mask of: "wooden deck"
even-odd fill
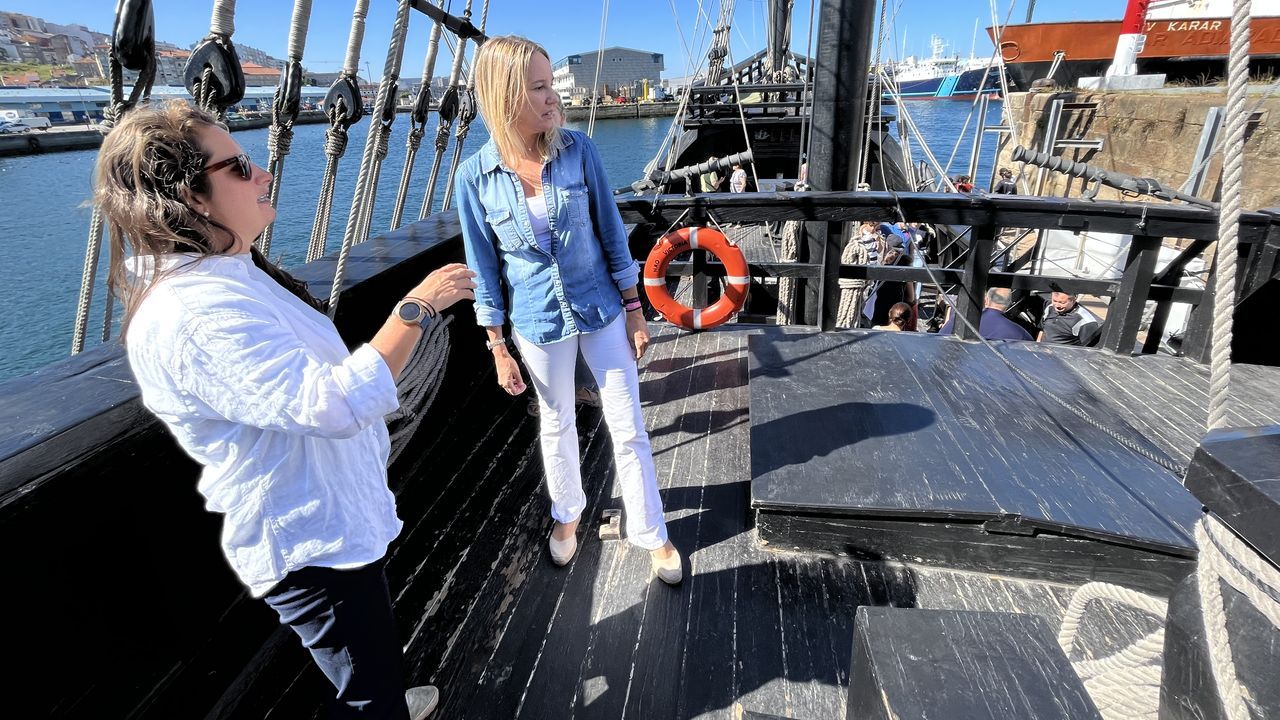
[[[557,569],[546,557],[545,538],[550,526],[533,431],[519,400],[494,422],[493,433],[511,433],[511,455],[493,461],[516,469],[494,495],[477,486],[452,511],[461,517],[486,518],[464,538],[433,521],[408,519],[388,569],[406,646],[410,680],[439,684],[443,694],[439,718],[731,718],[736,704],[750,711],[794,718],[844,718],[855,610],[860,605],[1014,611],[1041,614],[1056,630],[1073,585],[800,552],[759,543],[750,508],[751,469],[747,345],[753,331],[732,327],[690,334],[654,323],[654,344],[643,366],[640,385],[671,537],[686,556],[686,581],[675,589],[651,579],[647,554],[618,540],[602,541],[595,534],[602,510],[622,507],[613,485],[608,437],[597,410],[586,410],[579,419],[588,496],[579,554],[569,566]],[[1169,454],[1183,458],[1198,440],[1196,403],[1204,396],[1202,369],[1170,358],[1109,359],[1094,351],[1073,351],[1067,364],[1097,388],[1099,401]],[[274,719],[311,714],[324,681],[308,666],[266,714]],[[1077,655],[1090,658],[1110,644],[1150,632],[1150,620],[1117,612],[1109,626],[1087,632]],[[1275,421],[1280,402],[1273,369],[1240,368],[1236,377],[1269,380],[1267,399],[1239,409],[1241,421]],[[1028,364],[1061,356],[1061,349],[1027,347]],[[301,655],[287,636],[280,652]],[[438,490],[452,496],[464,478]],[[430,482],[431,468],[422,468],[422,483]],[[941,338],[912,338],[919,341],[956,342]]]

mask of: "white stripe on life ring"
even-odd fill
[[[689,240],[691,250],[692,249],[698,249],[698,243],[697,236],[699,227],[693,227],[691,230]]]
[[[750,277],[741,276],[726,276],[726,282],[731,285],[750,285]]]
[[[693,325],[694,329],[702,329],[702,309],[696,308],[692,310],[693,316]]]
[[[647,286],[665,286],[666,282],[666,278],[658,278],[644,277],[644,284]]]

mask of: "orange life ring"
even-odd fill
[[[713,328],[722,324],[743,307],[750,283],[748,265],[740,249],[715,229],[703,227],[685,227],[665,235],[656,243],[645,261],[643,275],[646,294],[653,307],[669,321],[680,327],[697,330]],[[671,261],[678,255],[696,249],[706,250],[716,256],[726,269],[726,287],[720,298],[707,308],[691,308],[678,303],[668,291],[666,274]]]

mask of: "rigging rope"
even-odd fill
[[[227,108],[239,102],[244,97],[245,83],[242,69],[233,44],[235,0],[215,0],[211,17],[209,34],[197,45],[190,55],[184,71],[184,83],[198,106],[225,121]]]
[[[288,40],[288,59],[276,90],[272,107],[272,123],[268,136],[268,146],[269,156],[267,169],[273,177],[270,189],[270,201],[273,208],[277,207],[283,179],[285,157],[290,153],[295,124],[301,104],[302,61],[308,29],[312,0],[295,0]],[[274,227],[274,219],[258,240],[258,248],[265,258],[269,256]]]
[[[458,84],[464,62],[467,39],[462,38],[453,52],[453,61],[450,73],[449,85],[439,102],[437,110],[438,122],[434,143],[434,155],[418,219],[423,220],[431,213],[440,170],[444,154],[448,146],[450,132],[460,104],[459,97],[460,90]],[[469,23],[471,16],[472,0],[466,0],[462,17]]]
[[[386,155],[390,127],[395,117],[395,90],[403,57],[404,44],[412,0],[399,0],[384,66],[384,70],[374,105],[375,116],[371,120],[362,158],[333,281],[330,289],[329,312],[331,318],[335,318],[347,262],[352,246],[364,241],[364,234],[367,233],[375,198],[378,174],[382,158]]]
[[[442,24],[436,21],[432,26],[421,76],[422,83],[410,117],[410,129],[406,141],[406,157],[389,228],[394,230],[400,227],[412,172],[425,130],[431,102],[431,80],[433,76],[442,32]],[[445,0],[437,0],[437,5],[443,9]]]
[[[348,142],[348,129],[362,117],[363,105],[356,77],[369,0],[356,0],[343,69],[330,88],[324,101],[325,111],[329,119],[329,127],[326,131],[324,148],[327,159],[306,259],[308,263],[323,256],[327,250],[327,242],[338,164],[345,152]]]
[[[1249,73],[1250,21],[1251,0],[1234,0],[1231,24],[1230,54],[1228,60],[1227,107],[1223,168],[1222,214],[1220,218],[1220,233],[1214,265],[1215,280],[1208,412],[1207,427],[1212,429],[1224,426],[1230,387],[1232,324],[1236,301],[1236,276],[1239,224],[1241,214],[1245,136],[1248,118],[1245,109]]]
[[[104,134],[109,132],[130,109],[150,96],[156,73],[154,37],[154,24],[148,1],[122,2],[118,7],[108,58],[111,93],[110,102],[103,112],[104,118],[101,124]],[[105,221],[101,208],[95,204],[92,211],[73,330],[71,355],[79,354],[84,348],[89,314],[95,289]],[[110,338],[112,308],[112,297],[108,292],[102,336],[104,342]],[[123,74],[125,68],[137,71],[138,77],[130,91],[128,99],[124,97]]]
[[[474,88],[474,77],[470,76],[466,85],[459,95],[459,109],[458,126],[455,133],[454,152],[451,162],[442,201],[442,210],[448,210],[451,206],[451,202],[455,185],[457,170],[461,161],[464,144],[469,132],[470,126],[477,114],[477,104]],[[482,6],[480,32],[484,32],[486,26],[489,7],[489,0],[484,0]],[[477,52],[480,47],[477,42]]]
[[[735,100],[746,146],[747,151],[752,153],[753,159],[755,156],[751,145],[750,134],[745,117],[738,79],[738,73],[731,70],[731,77]],[[755,188],[758,193],[759,190],[759,180],[754,159],[750,166]],[[733,64],[731,51],[727,49],[727,56],[732,68]]]
[[[603,53],[610,2],[608,0],[604,0],[599,35],[596,66],[591,93],[591,104],[588,123],[587,134],[590,138],[593,134],[597,109],[600,101],[599,82],[599,77],[603,61]]]

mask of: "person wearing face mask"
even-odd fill
[[[476,318],[487,334],[500,387],[515,396],[527,389],[521,369],[507,346],[514,339],[538,395],[541,449],[554,522],[548,542],[550,559],[557,565],[569,564],[577,551],[577,530],[587,501],[582,487],[574,398],[574,367],[579,351],[597,380],[623,500],[628,541],[649,552],[654,575],[670,585],[681,581],[682,559],[668,538],[653,460],[640,403],[637,365],[650,341],[637,290],[639,273],[598,150],[586,134],[562,128],[549,56],[541,46],[517,35],[491,38],[481,46],[474,62],[475,88],[490,141],[460,166],[457,175],[460,218],[467,263],[476,273]]]
[[[197,487],[210,511],[223,515],[222,546],[228,562],[252,596],[262,598],[300,638],[335,689],[331,707],[335,717],[425,718],[437,704],[437,689],[425,686],[404,690],[401,645],[384,572],[385,552],[402,527],[387,480],[389,441],[383,416],[399,408],[395,383],[423,332],[439,311],[473,295],[473,273],[459,263],[435,271],[408,293],[370,341],[351,352],[306,286],[269,262],[251,245],[277,215],[270,202],[271,175],[252,163],[229,133],[212,116],[179,100],[132,109],[104,140],[97,161],[93,193],[111,232],[110,287],[124,305],[122,336],[145,406],[164,422],[184,451],[204,467]]]

